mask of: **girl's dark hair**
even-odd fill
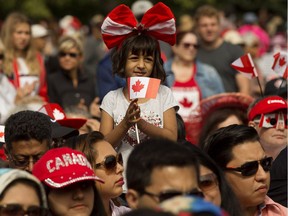
[[[153,69],[152,73],[150,77],[159,79],[163,82],[165,81],[166,75],[165,71],[163,67],[163,61],[161,57],[161,53],[159,43],[155,38],[144,33],[141,34],[133,35],[127,38],[120,46],[121,47],[115,48],[112,52],[112,58],[113,66],[112,64],[113,73],[118,75],[121,77],[125,78],[125,68],[128,56],[130,51],[134,54],[139,55],[141,52],[144,55],[150,55],[154,57],[154,62]]]
[[[184,145],[190,150],[192,154],[197,160],[199,164],[209,169],[216,175],[220,192],[221,196],[221,208],[228,212],[230,216],[241,216],[242,214],[241,215],[242,209],[241,211],[240,205],[237,198],[229,184],[226,179],[223,173],[223,172],[213,160],[203,151],[197,146],[192,144],[189,142],[185,142]]]

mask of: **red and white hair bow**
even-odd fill
[[[170,8],[161,2],[159,2],[146,12],[143,17],[140,23],[138,23],[130,8],[123,4],[119,5],[110,12],[104,21],[101,27],[102,36],[105,43],[108,48],[118,47],[126,38],[132,35],[137,34],[145,33],[165,42],[171,44],[169,45],[174,45],[176,40],[176,33],[175,18]]]

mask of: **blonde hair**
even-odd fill
[[[19,24],[26,23],[29,25],[30,29],[30,34],[31,32],[31,24],[28,18],[28,17],[23,14],[16,12],[12,12],[6,19],[3,25],[1,32],[1,38],[5,47],[5,57],[3,65],[4,73],[9,76],[11,76],[12,75],[14,71],[13,67],[13,63],[15,56],[15,49],[13,41],[13,34],[18,23]],[[31,40],[30,41],[28,45],[25,50],[26,54],[24,57],[28,68],[29,68],[29,74],[32,75],[39,75],[40,73],[40,64],[36,56],[37,56],[37,52],[36,51],[32,45]]]
[[[73,48],[76,48],[79,52],[80,55],[84,54],[83,53],[83,45],[82,41],[75,36],[65,36],[61,38],[60,38],[58,47],[59,51],[67,51]]]

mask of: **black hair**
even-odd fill
[[[113,73],[118,75],[121,77],[125,78],[125,68],[128,56],[130,51],[134,54],[139,55],[142,51],[143,55],[150,55],[154,57],[154,64],[152,72],[151,77],[160,79],[163,83],[166,78],[166,74],[163,65],[163,61],[161,57],[159,42],[153,37],[148,35],[143,32],[143,33],[130,36],[117,48],[112,50],[112,58],[113,66],[112,64]]]
[[[197,181],[199,181],[199,175],[198,164],[196,160],[191,157],[191,153],[183,146],[176,143],[176,142],[164,139],[149,139],[136,146],[131,153],[128,159],[126,172],[127,182],[128,189],[133,189],[142,194],[144,190],[151,182],[151,174],[154,169],[159,167],[172,166],[181,167],[186,166],[190,166],[195,167],[195,171],[197,176]]]
[[[233,159],[233,155],[232,151],[235,146],[240,145],[246,142],[252,142],[259,141],[259,136],[255,128],[244,125],[238,125],[234,124],[229,126],[221,128],[217,130],[208,137],[205,142],[203,150],[213,159],[220,168],[225,168],[227,164]]]
[[[243,125],[247,125],[248,123],[248,118],[245,111],[244,111],[240,109],[236,109],[231,107],[232,108],[221,108],[217,109],[210,113],[208,117],[206,118],[205,119],[204,125],[202,127],[199,138],[199,142],[198,142],[200,146],[204,145],[204,142],[207,136],[217,129],[218,129],[218,125],[223,122],[229,117],[231,116],[235,116],[241,121]]]
[[[194,145],[187,141],[187,142],[183,143],[184,146],[188,148],[188,150],[192,152],[193,157],[197,158],[199,165],[201,165],[209,169],[216,175],[220,192],[221,196],[221,208],[222,208],[231,216],[240,216],[242,215],[240,205],[237,198],[226,179],[223,172],[217,165],[205,152],[201,150],[198,146]]]
[[[182,117],[176,112],[177,128],[177,141],[179,142],[183,142],[181,141],[185,142],[186,140],[186,130],[184,121]]]
[[[47,141],[50,149],[52,141],[52,128],[50,120],[48,116],[42,113],[36,111],[24,110],[26,111],[21,111],[11,115],[5,123],[5,140],[7,149],[9,152],[12,148],[12,142],[23,140],[27,140],[34,139],[40,142]]]

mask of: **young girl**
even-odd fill
[[[137,25],[137,21],[128,7],[124,5],[120,5],[113,10],[104,21],[102,28],[102,33],[104,41],[109,49],[115,47],[112,55],[113,69],[113,73],[125,78],[132,77],[146,77],[157,78],[164,82],[165,78],[165,72],[163,68],[163,62],[160,56],[159,39],[174,45],[175,41],[175,20],[171,11],[167,6],[160,2],[146,12],[142,19],[141,23]],[[107,141],[117,148],[118,152],[122,153],[125,167],[127,157],[137,143],[136,135],[137,131],[139,132],[140,142],[149,138],[164,138],[177,141],[177,126],[175,113],[178,108],[177,103],[173,97],[170,89],[166,86],[160,85],[156,99],[147,99],[145,98],[130,100],[128,94],[128,87],[120,88],[114,91],[110,91],[104,98],[101,105],[101,117],[100,130],[104,135]],[[115,33],[115,26],[110,26],[118,23],[124,22],[125,27],[121,23]],[[126,32],[128,35],[118,35],[122,32]],[[122,17],[128,18],[124,20],[116,20]],[[139,130],[136,130],[136,122]],[[166,25],[164,32],[163,24]]]

